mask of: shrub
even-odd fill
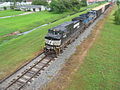
[[[115,13],[115,22],[116,24],[120,25],[120,7]]]
[[[13,10],[18,11],[22,11],[20,9],[16,8]]]
[[[7,11],[7,7],[3,7],[5,11],[6,9]]]

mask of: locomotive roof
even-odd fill
[[[52,28],[52,30],[61,31],[65,31],[66,30],[66,26],[70,25],[77,22],[78,21],[71,21],[67,22],[64,22],[64,23]]]

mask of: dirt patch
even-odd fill
[[[75,51],[74,55],[72,55],[68,61],[64,66],[60,72],[59,73],[57,77],[51,82],[42,89],[44,90],[64,90],[70,83],[74,74],[78,69],[83,62],[84,59],[87,54],[87,53],[92,46],[93,44],[97,39],[99,37],[100,31],[102,28],[103,27],[108,15],[109,15],[112,10],[113,9],[109,9],[105,16],[105,18],[104,18],[98,22],[94,28],[93,27],[93,31],[92,33],[82,44],[78,46],[76,52]]]
[[[8,34],[1,36],[0,37],[0,38],[5,37],[16,35],[21,33],[18,31],[17,31],[9,34]]]

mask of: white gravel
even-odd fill
[[[59,70],[61,70],[66,61],[68,60],[71,55],[75,53],[76,49],[77,46],[81,44],[82,41],[90,35],[92,30],[93,30],[93,28],[99,20],[103,18],[104,17],[104,13],[103,15],[100,15],[102,16],[98,18],[90,27],[86,29],[84,33],[79,36],[78,39],[77,39],[71,44],[67,47],[61,55],[58,55],[60,56],[48,66],[37,78],[33,78],[35,79],[27,86],[22,90],[39,90],[39,88],[41,88],[47,84],[49,82],[58,74]],[[23,71],[27,68],[33,64],[33,62],[29,65],[28,65],[9,78],[1,84],[0,85],[0,90],[4,90],[3,88],[8,85],[9,82]],[[39,59],[41,58],[41,56],[36,59],[33,61],[35,62]]]

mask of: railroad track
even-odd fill
[[[55,59],[52,57],[48,56],[44,56],[44,57],[36,62],[31,66],[30,65],[29,69],[26,69],[23,73],[22,71],[21,75],[17,76],[17,78],[12,80],[9,84],[4,90],[22,90],[26,85],[31,83],[34,79],[35,78],[39,75],[40,75],[42,71],[44,71],[45,68],[49,66],[50,62],[51,62]]]

